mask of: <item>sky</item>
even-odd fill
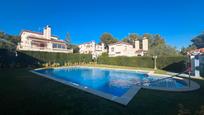
[[[145,33],[160,34],[165,39],[168,44],[178,48],[185,47],[191,44],[191,39],[200,33],[204,31],[204,0],[0,0],[0,30],[7,33],[17,35],[23,30],[42,31],[43,27],[47,25],[51,25],[53,35],[59,36],[60,39],[64,39],[66,37],[66,33],[69,32],[71,36],[72,43],[77,44],[94,40],[99,43],[100,36],[105,32],[108,32],[120,40],[127,36],[130,33],[137,33],[141,35]]]

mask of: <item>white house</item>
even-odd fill
[[[201,76],[199,75],[204,76],[204,48],[199,48],[201,49],[197,49],[187,53],[190,54],[191,58],[191,64],[192,70],[192,74],[196,76],[197,77]]]
[[[73,53],[73,49],[67,49],[67,46],[63,40],[58,40],[58,37],[54,36],[52,36],[51,32],[51,28],[48,26],[46,26],[41,34],[41,32],[34,32],[26,30],[22,31],[20,34],[21,39],[20,42],[17,47],[17,50],[32,51],[37,51],[52,52],[69,53]]]
[[[79,46],[79,53],[84,54],[92,54],[93,59],[94,58],[97,58],[99,56],[103,53],[107,52],[107,48],[106,50],[105,47],[104,43],[98,44],[97,44],[93,41],[85,43],[79,45],[78,48]]]
[[[133,56],[144,56],[145,52],[146,54],[148,50],[148,39],[144,38],[143,39],[141,42],[142,42],[140,45],[140,41],[136,40],[138,41],[135,41],[135,46],[132,45],[128,43],[124,42],[117,42],[109,45],[109,49],[108,53],[109,57],[124,56],[132,57]]]

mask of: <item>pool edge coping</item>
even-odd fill
[[[181,79],[185,81],[187,83],[188,78],[184,77],[177,77],[173,75],[165,74],[163,74],[151,73],[151,71],[145,70],[128,69],[113,68],[105,67],[97,67],[82,65],[76,65],[72,66],[68,66],[56,67],[51,67],[51,69],[59,69],[63,68],[78,67],[93,68],[113,70],[121,70],[134,72],[145,73],[149,75],[162,77],[166,78],[167,77],[171,77],[177,79]],[[190,80],[193,85],[193,87],[191,86],[190,88],[188,87],[178,89],[174,88],[173,89],[171,88],[152,87],[148,87],[137,85],[135,86],[140,86],[142,88],[155,90],[168,91],[175,92],[179,92],[192,91],[196,90],[200,88],[200,85],[196,82],[192,80]],[[38,68],[41,69],[49,69],[47,68]]]
[[[34,70],[51,69],[71,68],[76,67],[93,68],[113,70],[120,70],[129,71],[133,72],[146,73],[150,75],[155,76],[171,77],[177,79],[181,79],[179,78],[181,77],[172,77],[172,75],[161,74],[149,73],[147,73],[151,71],[146,70],[142,70],[126,69],[102,67],[97,67],[83,66],[80,65],[76,66],[69,66],[57,67],[43,68],[39,68],[32,70],[31,71],[31,72],[41,76],[43,76],[50,79],[60,82],[65,84],[82,90],[89,93],[94,94],[98,96],[115,102],[119,103],[123,105],[127,105],[137,93],[141,88],[153,90],[165,91],[176,92],[183,92],[192,91],[196,90],[200,88],[200,85],[192,80],[190,80],[191,82],[191,87],[179,88],[180,89],[172,88],[166,88],[156,87],[152,87],[137,85],[132,86],[127,92],[120,97],[111,95],[112,94],[104,93],[105,92],[95,90],[90,88],[86,88],[86,89],[82,86],[80,87],[69,83],[70,84],[65,83],[61,80],[55,80],[55,78],[52,78],[46,75],[35,72]],[[187,84],[188,79],[187,78],[180,78],[185,81]],[[136,91],[132,90],[135,89]]]
[[[127,89],[129,90],[121,96],[119,97],[120,96],[116,96],[100,91],[90,88],[82,86],[79,85],[72,82],[67,81],[51,77],[48,75],[43,74],[33,71],[35,70],[39,70],[46,69],[48,68],[40,68],[32,70],[29,71],[37,75],[53,80],[64,84],[70,86],[81,90],[95,95],[106,99],[112,101],[126,106],[133,98],[136,94],[141,88],[141,86],[135,86],[137,85],[130,87],[132,88]]]

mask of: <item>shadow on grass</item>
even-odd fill
[[[186,67],[186,62],[184,61],[178,61],[180,62],[176,62],[168,65],[162,68],[162,69],[166,71],[179,73],[185,71]]]
[[[0,68],[17,68],[32,67],[39,67],[43,62],[44,64],[44,62],[35,58],[25,54],[25,53],[13,51],[11,51],[7,49],[0,49]]]

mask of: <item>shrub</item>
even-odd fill
[[[41,61],[45,63],[60,63],[57,65],[61,64],[59,65],[64,65],[66,63],[82,63],[80,62],[88,63],[92,61],[92,59],[91,55],[87,54],[75,54],[59,53],[44,52],[40,52],[22,51],[24,52],[20,52],[28,56],[36,59]]]
[[[76,63],[88,63],[92,61],[92,59],[91,55],[87,54],[72,54],[60,53],[42,52],[24,51],[17,52],[17,56],[15,51],[10,51],[5,49],[1,49],[0,52],[0,68],[4,68],[19,67],[39,67],[44,66],[42,67],[53,66],[63,66],[66,62],[68,66],[69,65]]]
[[[152,57],[110,57],[103,55],[99,57],[97,61],[98,64],[106,64],[111,65],[126,66],[138,67],[153,68],[154,66],[154,61]],[[184,57],[180,57],[176,56],[178,57],[158,57],[157,60],[157,68],[166,70],[176,72],[183,72],[181,71],[185,70],[186,60],[188,58]]]

